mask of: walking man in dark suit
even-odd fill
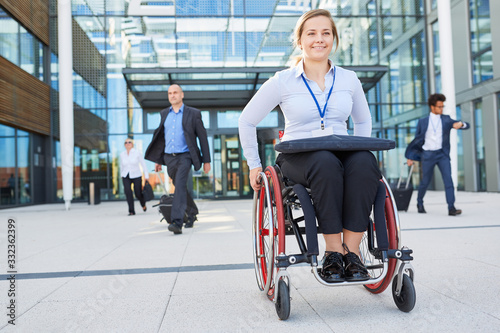
[[[184,217],[188,203],[193,201],[187,190],[187,180],[192,165],[198,171],[203,163],[203,171],[207,174],[210,170],[210,156],[207,133],[202,121],[200,110],[183,104],[184,95],[180,86],[175,84],[168,88],[168,98],[171,106],[160,111],[161,119],[159,126],[154,132],[152,140],[145,153],[145,159],[155,162],[155,171],[160,171],[163,164],[167,166],[168,175],[173,181],[175,188],[171,214],[172,223],[168,226],[168,230],[181,235]],[[195,216],[189,215],[185,228],[193,227]],[[201,152],[197,142],[197,137],[201,147]]]
[[[415,137],[406,149],[405,156],[407,159],[407,163],[410,167],[414,161],[421,161],[423,176],[418,190],[417,203],[417,208],[419,213],[426,213],[423,204],[423,198],[425,194],[432,177],[434,168],[437,165],[441,173],[445,188],[446,199],[448,206],[448,212],[450,216],[455,216],[462,213],[461,209],[456,209],[454,205],[455,201],[454,187],[451,174],[450,151],[450,132],[452,128],[457,129],[467,129],[471,126],[466,122],[454,120],[450,116],[442,114],[446,97],[442,94],[434,94],[429,97],[428,102],[430,109],[430,115],[419,120],[417,126]]]

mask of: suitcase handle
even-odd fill
[[[413,172],[414,165],[413,163],[410,167],[410,168],[406,182],[405,189],[407,189],[408,188],[410,179]],[[397,187],[399,190],[402,179],[402,174],[399,178],[397,185]],[[402,166],[407,165],[406,161]]]
[[[165,182],[161,176],[160,172],[164,174],[164,177],[167,177],[167,173],[163,171],[163,168],[162,170],[157,172],[153,170],[149,173],[156,173],[158,177],[160,184],[160,185],[163,190],[164,194],[168,195],[169,194],[166,187],[165,186]]]

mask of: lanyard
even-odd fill
[[[439,118],[436,124],[432,121],[431,117],[429,117],[429,121],[431,124],[435,135],[436,133],[441,121],[441,118]]]
[[[332,92],[335,81],[336,71],[336,67],[334,67],[333,81],[330,89],[324,106],[323,111],[322,111],[318,102],[315,96],[307,82],[303,75],[303,72],[301,75],[302,79],[309,91],[315,102],[321,118],[321,129],[324,130],[324,116],[326,112],[327,105]]]

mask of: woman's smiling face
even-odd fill
[[[317,16],[307,20],[304,24],[303,31],[298,45],[303,51],[304,58],[307,60],[320,61],[327,59],[332,49],[334,40],[331,21],[326,16]]]

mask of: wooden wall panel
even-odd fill
[[[25,27],[46,45],[49,45],[49,0],[0,0],[0,5],[2,6]]]
[[[46,135],[50,135],[50,87],[4,58],[0,56],[0,123],[25,130]]]

